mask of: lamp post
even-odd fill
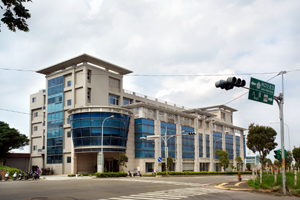
[[[289,151],[291,151],[290,140],[289,128],[287,124],[285,122],[284,125],[286,125],[288,130],[289,144]],[[277,123],[281,123],[279,122],[270,121],[270,124]]]
[[[175,135],[171,135],[167,136],[167,128],[166,126],[166,131],[164,136],[156,135],[152,135],[144,137],[140,137],[141,140],[149,140],[158,139],[160,138],[164,140],[165,150],[165,165],[166,175],[167,173],[167,162],[168,152],[167,141],[171,138],[176,136],[189,135],[195,135],[195,133],[194,132],[190,132],[187,134]],[[184,132],[186,131],[181,131]]]
[[[101,160],[100,169],[100,173],[103,173],[104,171],[104,160],[103,145],[103,129],[104,123],[107,119],[115,117],[113,116],[115,115],[111,115],[111,116],[104,119],[102,123],[102,130],[101,145]]]

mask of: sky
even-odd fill
[[[280,123],[270,124],[270,121],[279,122],[279,110],[275,101],[270,105],[248,100],[248,95],[241,96],[249,91],[244,88],[236,88],[226,91],[215,87],[215,82],[233,76],[246,80],[247,88],[251,77],[275,84],[275,95],[284,92],[284,101],[285,145],[288,150],[290,137],[290,148],[299,147],[300,139],[299,111],[300,87],[299,81],[300,73],[300,58],[299,54],[300,34],[300,0],[214,0],[210,1],[200,0],[128,0],[124,1],[110,0],[84,0],[70,1],[46,0],[40,1],[34,0],[23,5],[31,12],[31,18],[27,21],[30,31],[26,33],[21,31],[10,32],[5,24],[1,24],[0,45],[0,121],[4,121],[24,134],[29,135],[30,109],[30,95],[44,89],[46,84],[44,75],[33,72],[85,53],[133,71],[133,73],[124,77],[124,89],[192,108],[196,108],[224,104],[237,110],[233,117],[234,125],[247,129],[250,123],[273,127],[278,133],[276,140],[280,149]],[[13,150],[13,152],[30,152],[26,146],[23,150]],[[282,76],[277,74],[282,71],[288,72]],[[268,156],[274,159],[273,152]],[[0,18],[4,14],[0,9]],[[17,71],[12,69],[26,70]]]

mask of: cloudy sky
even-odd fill
[[[216,0],[212,1],[188,0],[128,0],[124,1],[110,0],[63,0],[46,0],[40,1],[34,0],[25,4],[32,16],[28,21],[30,32],[26,33],[19,31],[15,33],[8,30],[5,24],[1,24],[0,41],[0,119],[29,136],[29,95],[45,88],[45,76],[33,72],[84,53],[97,57],[133,71],[133,73],[124,77],[124,88],[136,92],[192,108],[224,104],[238,110],[234,115],[234,125],[247,128],[250,123],[273,127],[278,133],[277,140],[280,146],[280,124],[269,124],[270,121],[279,122],[279,110],[275,100],[273,106],[252,101],[245,95],[230,102],[248,91],[240,87],[227,91],[215,88],[214,83],[219,80],[234,75],[246,80],[249,87],[250,76],[265,81],[271,79],[270,83],[275,84],[275,96],[282,92],[282,76],[275,76],[281,71],[288,71],[284,76],[284,120],[289,129],[291,147],[299,146],[300,140],[299,110],[300,88],[299,80],[300,74],[300,58],[299,53],[300,37],[300,0]],[[285,147],[289,148],[287,129],[286,128]],[[12,69],[33,70],[27,71],[4,70],[4,68]],[[28,146],[21,152],[29,152]]]

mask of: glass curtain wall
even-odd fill
[[[214,132],[213,133],[213,145],[214,159],[220,159],[218,158],[220,157],[215,155],[215,151],[218,149],[222,150],[222,139],[221,141],[222,137],[222,133]]]
[[[155,144],[155,140],[142,140],[139,138],[143,137],[146,137],[150,135],[154,135],[154,120],[144,119],[135,119],[135,157],[138,158],[154,158]]]
[[[233,135],[225,134],[226,144],[226,150],[228,153],[229,159],[232,160],[233,160],[234,155],[233,154]]]
[[[240,156],[240,137],[239,136],[235,136],[236,138],[236,156]]]
[[[165,136],[166,133],[168,135],[166,136],[172,135],[176,135],[176,126],[177,125],[168,123],[162,122],[161,123],[161,136]],[[167,142],[168,150],[168,156],[172,157],[174,160],[176,157],[176,136],[173,136],[175,137],[171,137]],[[165,140],[161,139],[161,157],[164,158],[165,158],[165,146],[164,141]]]
[[[130,120],[130,116],[122,114],[117,113],[95,112],[88,112],[82,113],[74,114],[70,116],[70,120],[72,133],[74,147],[87,146],[102,146],[101,140],[102,134],[102,124],[104,119],[113,115],[115,117],[106,119],[103,125],[103,146],[117,146],[126,147],[127,141],[128,132]],[[119,151],[115,148],[114,150],[108,149],[104,149],[104,151]],[[124,152],[124,149],[120,149],[119,152]]]
[[[210,139],[209,135],[206,135],[206,157],[209,158],[210,158]]]
[[[199,157],[203,157],[203,134],[199,134]]]
[[[195,152],[194,145],[194,135],[182,135],[182,158],[190,159],[194,159],[195,157],[195,155],[194,150]],[[194,128],[190,127],[182,126],[182,131],[185,131],[181,134],[187,134],[187,132],[194,132]]]
[[[63,96],[64,82],[64,78],[65,77],[61,76],[56,78],[48,80],[48,85],[47,92],[48,90],[47,105],[47,160],[47,164],[53,164],[62,163],[63,153],[63,103],[64,101]]]

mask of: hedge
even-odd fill
[[[107,172],[103,173],[95,173],[96,177],[99,177],[97,178],[102,177],[125,177],[129,174],[128,173],[120,172]]]
[[[228,175],[233,174],[237,174],[240,172],[238,171],[231,171],[225,172],[217,171],[219,172],[213,171],[203,171],[199,172],[187,171],[183,172],[173,171],[168,171],[168,175],[209,175],[224,174],[224,175],[228,174]],[[249,171],[242,171],[239,173],[244,174],[250,174],[253,172]],[[157,172],[157,175],[166,175],[166,172]]]

